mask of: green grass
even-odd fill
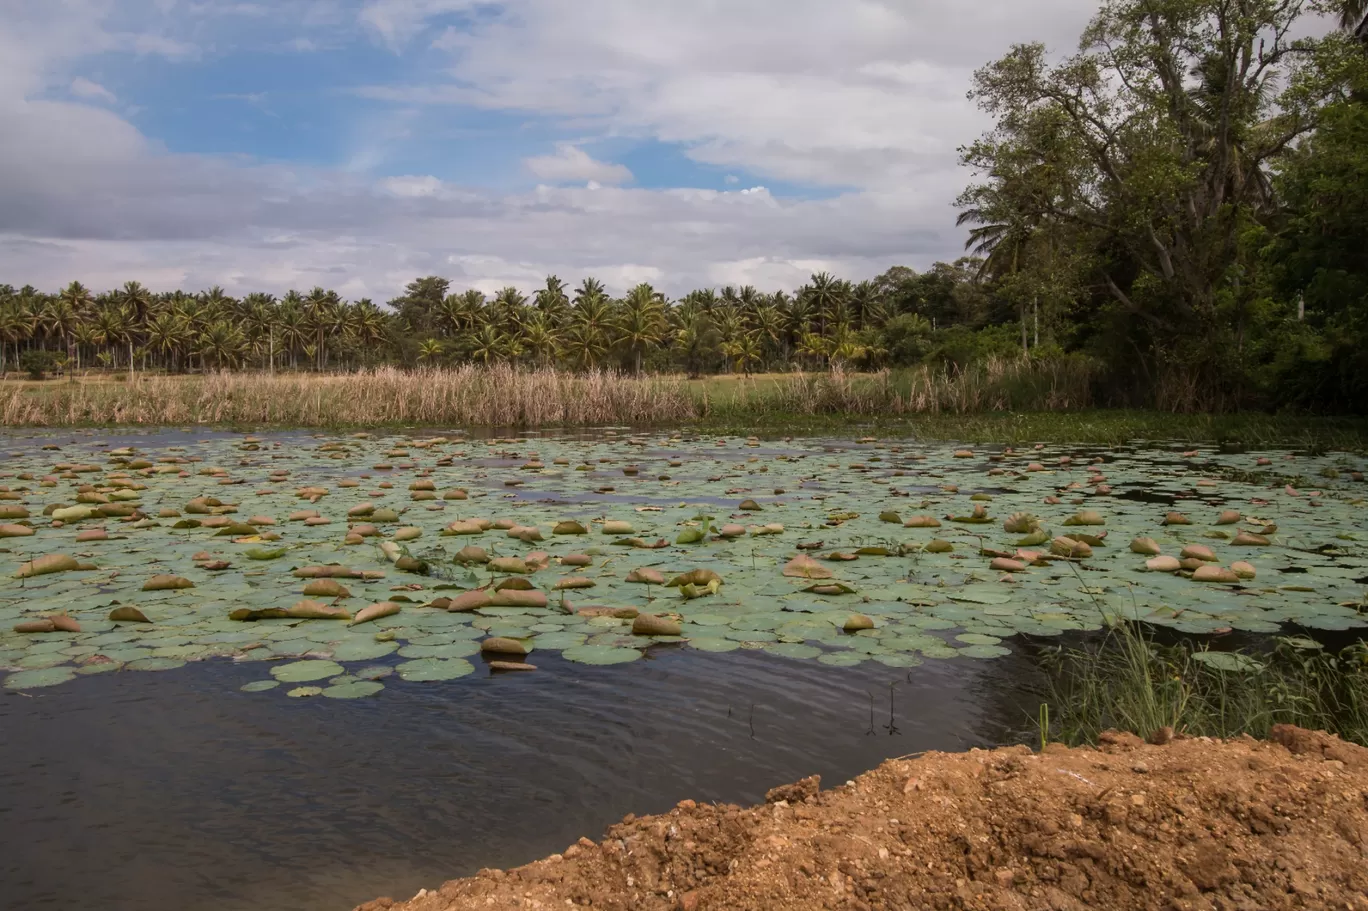
[[[1074,647],[1057,647],[1043,654],[1046,685],[1043,707],[1036,723],[1038,739],[1076,745],[1097,743],[1101,733],[1112,728],[1147,738],[1165,727],[1190,736],[1235,737],[1243,734],[1265,739],[1273,726],[1282,723],[1334,733],[1349,741],[1368,746],[1368,646],[1361,642],[1336,653],[1309,647],[1307,641],[1274,636],[1266,650],[1211,660],[1200,644],[1188,639],[1162,646],[1136,622],[1121,622],[1095,643]]]

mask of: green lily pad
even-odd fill
[[[384,689],[384,685],[378,681],[364,680],[358,680],[353,682],[330,686],[322,690],[322,695],[329,698],[340,699],[351,699],[360,698],[376,694]]]
[[[625,663],[639,659],[642,655],[639,650],[632,648],[605,646],[583,645],[564,650],[561,655],[567,660],[579,663],[593,665],[609,665]]]
[[[9,689],[22,690],[56,685],[69,681],[75,674],[75,670],[68,666],[60,666],[20,671],[7,676],[4,681],[4,686]]]
[[[344,673],[344,667],[330,660],[306,660],[277,666],[271,668],[271,675],[281,682],[290,683],[298,683],[324,679]]]
[[[274,680],[259,680],[250,682],[240,687],[240,691],[250,693],[262,692],[279,687],[281,685],[280,681]]]
[[[455,679],[473,673],[474,668],[471,663],[461,658],[444,659],[427,657],[401,663],[396,668],[398,675],[406,681],[421,682],[441,681]]]

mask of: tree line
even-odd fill
[[[0,285],[0,371],[18,362],[37,368],[344,370],[381,364],[516,363],[584,370],[713,372],[929,365],[951,371],[988,357],[1079,358],[1096,367],[1099,401],[1180,409],[1217,409],[1254,406],[1363,411],[1368,395],[1368,0],[1104,0],[1073,55],[1057,60],[1040,44],[1023,43],[976,72],[971,95],[995,120],[993,129],[961,150],[962,163],[976,176],[956,202],[969,256],[919,272],[902,266],[858,283],[821,272],[795,290],[699,289],[674,300],[645,283],[616,298],[594,277],[572,287],[554,275],[533,292],[458,290],[438,275],[417,278],[384,306],[322,289],[233,297],[222,291],[153,293],[136,281],[97,295],[77,282],[56,293]],[[1306,16],[1331,15],[1340,27],[1313,38]]]

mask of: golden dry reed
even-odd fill
[[[635,377],[608,371],[580,373],[499,365],[405,371],[389,367],[347,374],[264,374],[229,372],[190,376],[142,376],[131,382],[66,383],[0,388],[0,419],[7,426],[155,425],[203,424],[312,427],[395,425],[518,427],[674,424],[710,419],[766,418],[841,413],[874,416],[1016,410],[1064,410],[1091,406],[1091,367],[1079,361],[990,361],[960,372],[923,368],[872,373],[833,372],[690,381],[676,374]]]

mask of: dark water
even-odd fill
[[[381,697],[353,701],[293,699],[237,692],[237,687],[260,676],[260,667],[213,660],[162,673],[131,673],[81,679],[53,689],[0,696],[0,907],[8,911],[79,906],[103,911],[345,909],[383,893],[400,898],[486,866],[514,866],[558,850],[630,813],[661,812],[685,797],[708,801],[757,802],[768,788],[814,772],[839,783],[889,757],[930,749],[955,750],[1001,742],[1026,723],[1026,711],[1012,699],[1031,667],[1025,659],[936,662],[908,671],[877,666],[837,668],[755,652],[717,653],[653,651],[649,660],[604,669],[571,664],[547,654],[534,674],[468,677],[443,684],[390,681]]]

